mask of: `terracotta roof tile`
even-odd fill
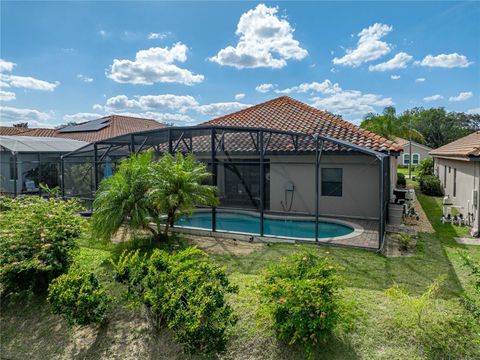
[[[269,128],[284,131],[300,132],[310,134],[318,134],[335,138],[377,151],[401,151],[401,147],[396,143],[341,119],[334,117],[327,113],[319,110],[301,102],[286,96],[283,96],[245,109],[237,112],[214,119],[202,124],[203,125],[214,125],[248,127]],[[328,150],[339,150],[339,146],[329,144]]]
[[[436,149],[430,151],[430,155],[436,156],[459,157],[463,157],[480,156],[480,130],[450,143]]]
[[[35,128],[31,129],[7,127],[0,127],[0,135],[40,136],[41,137],[60,137],[89,142],[93,142],[110,138],[139,131],[148,130],[167,127],[165,125],[160,123],[155,120],[117,115],[112,115],[107,117],[108,121],[108,126],[97,131],[67,132],[60,132],[55,129]]]

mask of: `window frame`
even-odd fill
[[[420,162],[420,154],[418,153],[413,153],[412,156],[412,165],[418,165]],[[415,164],[414,158],[415,160],[415,156],[417,156],[417,161]]]
[[[410,161],[410,153],[404,153],[403,156],[403,165],[409,165]]]

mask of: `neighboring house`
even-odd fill
[[[428,157],[429,157],[429,152],[433,149],[425,145],[412,141],[410,146],[410,141],[402,138],[395,138],[395,142],[400,145],[403,151],[402,155],[398,157],[397,164],[399,165],[408,166],[410,159],[410,152],[412,153],[411,157],[412,165],[419,165],[420,161]]]
[[[65,127],[61,129],[29,128],[6,127],[0,126],[0,136],[7,136],[11,135],[26,136],[55,137],[65,138],[89,142],[93,142],[135,132],[166,127],[167,126],[155,120],[117,115],[111,115],[103,118],[97,119],[82,123]]]
[[[69,139],[46,137],[37,137],[12,135],[14,136],[0,136],[0,192],[14,195],[21,194],[37,194],[40,192],[39,183],[45,184],[52,188],[60,185],[59,175],[60,173],[60,156],[67,153],[78,149],[88,144],[87,142]]]
[[[154,120],[118,115],[112,115],[106,117],[58,129],[7,127],[0,126],[0,134],[2,150],[0,154],[1,168],[0,176],[1,182],[0,192],[13,193],[33,193],[38,192],[39,183],[45,183],[52,187],[60,184],[59,172],[60,157],[89,143],[144,130],[165,128],[166,126]],[[14,181],[15,177],[14,171],[17,167],[17,182]]]
[[[462,213],[472,226],[474,232],[478,233],[480,216],[479,194],[480,184],[480,133],[478,131],[467,136],[431,151],[430,154],[434,159],[434,169],[435,173],[439,178],[444,189],[445,195],[448,195],[453,205],[458,208],[459,213]]]

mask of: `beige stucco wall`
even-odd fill
[[[320,172],[322,168],[343,168],[343,193],[341,197],[325,196],[320,195],[319,204],[320,215],[333,215],[362,218],[379,218],[379,162],[374,157],[363,155],[323,155],[321,159]],[[313,156],[270,157],[270,208],[274,211],[284,211],[281,203],[285,196],[285,188],[288,183],[293,183],[295,187],[293,201],[292,212],[300,212],[313,214],[315,210],[315,179],[314,156]],[[319,192],[321,193],[321,179]],[[287,200],[290,201],[290,194]]]
[[[460,210],[465,217],[470,212],[474,217],[474,222],[473,227],[478,229],[479,223],[479,189],[480,162],[438,158],[436,156],[434,168],[436,174],[439,178],[444,189],[445,195],[449,195],[453,204],[457,206],[463,206],[463,210]],[[456,196],[454,196],[454,176],[456,168]],[[474,195],[473,190],[477,190],[477,197],[476,206],[474,206]]]
[[[424,159],[428,157],[430,157],[429,152],[432,149],[427,149],[414,142],[412,142],[412,155],[415,154],[419,154],[419,162]],[[404,164],[403,160],[404,158],[404,154],[409,154],[410,150],[409,143],[407,143],[407,144],[403,146],[403,152],[397,159],[397,164],[400,165],[407,165],[409,164]]]

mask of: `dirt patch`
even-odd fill
[[[385,256],[390,257],[396,257],[413,256],[415,251],[416,245],[417,240],[415,235],[408,234],[387,233],[386,238],[385,244],[384,251]]]
[[[139,239],[140,238],[147,238],[153,235],[152,234],[152,233],[147,230],[137,230],[133,231],[125,226],[121,226],[117,232],[112,236],[111,241],[112,243],[116,244],[134,239],[135,238]]]
[[[183,235],[181,236],[189,240],[192,244],[196,246],[200,249],[208,253],[217,254],[221,254],[223,255],[228,254],[237,256],[240,255],[248,255],[261,248],[265,245],[264,244],[258,243],[252,243],[230,239],[215,238],[209,237],[190,235]]]

